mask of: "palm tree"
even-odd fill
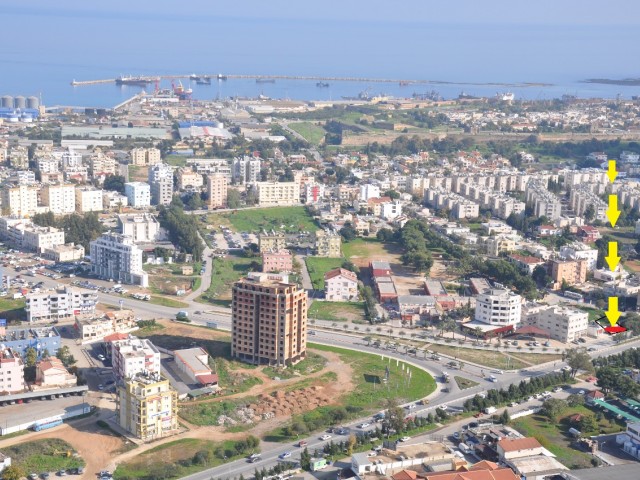
[[[376,331],[379,333],[381,333],[383,329],[382,327],[378,326],[377,328],[376,326]]]
[[[402,330],[399,333],[400,336],[402,337],[406,336],[406,332]]]
[[[391,328],[390,327],[387,331],[387,332],[389,335],[390,337],[393,332],[393,329]]]

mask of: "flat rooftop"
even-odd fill
[[[35,422],[58,415],[64,415],[70,408],[80,406],[85,403],[83,396],[71,396],[50,400],[33,400],[27,404],[17,404],[0,407],[0,424],[4,429],[31,422]]]

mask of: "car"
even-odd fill
[[[300,448],[306,447],[308,444],[309,443],[303,440],[302,440],[300,441],[299,441],[297,446]]]
[[[259,453],[252,453],[248,458],[250,459],[248,460],[256,459],[260,458],[261,454]]]
[[[415,404],[411,404],[406,407],[410,410],[412,410],[416,408],[416,405]]]
[[[504,371],[502,370],[497,370],[493,373],[500,374],[504,374]]]
[[[261,457],[257,456],[252,458],[250,457],[248,460],[249,463],[255,463],[259,461]]]
[[[411,437],[407,436],[405,436],[401,438],[400,439],[401,442],[405,442],[411,439]]]
[[[61,469],[57,473],[58,476],[65,476],[67,475],[66,471]]]
[[[103,384],[99,384],[98,386],[98,390],[104,390],[104,386]]]
[[[556,393],[561,392],[562,390],[562,388],[558,386],[559,387],[554,388],[553,392],[554,391]]]
[[[33,473],[31,473],[28,478],[32,480],[34,480],[38,478],[37,474]]]
[[[287,451],[279,455],[279,458],[282,459],[288,458],[291,457],[292,453]]]
[[[348,433],[347,429],[341,428],[336,431],[336,433],[339,435],[344,435]]]
[[[104,361],[106,360],[106,357],[104,355],[100,354],[98,354],[97,357],[99,360]]]
[[[332,436],[327,434],[325,434],[320,437],[320,440],[324,441],[328,440],[333,437]]]
[[[371,425],[368,423],[363,423],[359,425],[358,424],[358,428],[359,428],[363,429],[368,427]]]
[[[203,313],[200,311],[197,311],[193,312],[197,315],[199,315]]]
[[[40,474],[40,478],[44,480],[48,479],[50,475],[49,472],[44,472]]]
[[[316,332],[313,330],[309,330],[307,333],[310,335],[316,335]]]
[[[508,405],[511,407],[514,407],[518,405],[518,402],[512,402]]]
[[[592,352],[598,350],[594,347],[589,347],[587,350],[587,351]]]
[[[585,391],[583,390],[579,390],[578,393],[578,395],[584,395],[585,393]]]
[[[448,407],[446,404],[442,405],[436,408],[439,408],[444,411],[445,411],[449,408]]]
[[[581,343],[585,343],[587,342],[585,338],[581,337],[577,340]]]

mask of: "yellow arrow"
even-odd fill
[[[616,178],[618,173],[616,169],[616,160],[609,160],[608,163],[608,168],[607,175],[611,183],[613,183],[614,182]]]
[[[620,317],[620,313],[618,310],[618,297],[609,297],[608,301],[609,305],[608,309],[605,313],[607,318],[612,326],[616,325]]]
[[[621,258],[617,255],[618,249],[618,242],[609,242],[608,244],[609,250],[609,254],[605,258],[608,264],[611,271],[615,271]]]
[[[606,209],[606,214],[613,228],[614,227],[621,213],[618,209],[618,199],[617,195],[609,195],[609,205],[607,211]]]

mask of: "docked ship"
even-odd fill
[[[121,76],[115,79],[116,85],[126,85],[145,86],[149,84],[154,83],[160,79],[157,77],[135,76],[125,76],[121,75]]]
[[[322,88],[326,88],[330,86],[330,84],[329,83],[320,81],[316,83],[316,86]]]
[[[211,80],[210,76],[206,75],[198,78],[195,80],[197,85],[209,85],[211,84]]]

